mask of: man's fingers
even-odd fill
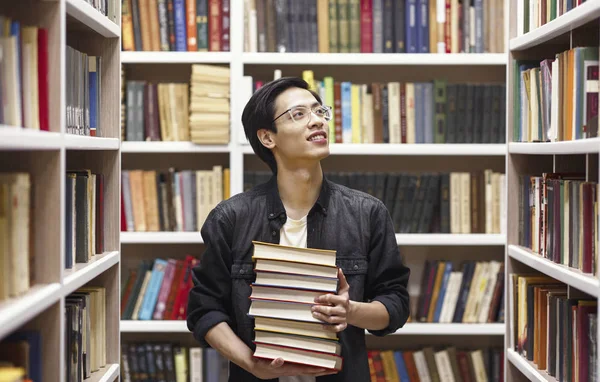
[[[344,295],[325,294],[316,298],[315,297],[315,302],[323,304],[335,305],[339,305],[344,304],[348,301],[348,296]]]
[[[335,316],[346,317],[347,312],[344,308],[337,306],[332,307],[326,306],[313,306],[312,311],[318,313],[329,316]]]
[[[321,313],[317,312],[313,312],[313,317],[322,321],[333,324],[337,324],[342,323],[346,321],[346,318],[341,316],[333,316],[325,315]]]
[[[333,332],[340,332],[346,329],[347,325],[347,323],[346,322],[342,322],[334,325],[324,325],[325,330]]]
[[[287,363],[284,372],[283,370],[283,375],[289,376],[306,375],[313,375],[325,372],[328,369],[323,368],[308,366],[296,365]]]

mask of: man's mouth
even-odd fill
[[[316,141],[324,139],[326,139],[326,135],[323,133],[316,133],[312,135],[307,139],[310,141]]]

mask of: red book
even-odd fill
[[[372,31],[373,27],[372,4],[372,0],[361,0],[361,23],[360,27],[361,39],[361,53],[373,53],[373,35]]]
[[[173,314],[173,310],[178,293],[181,280],[184,275],[185,263],[183,260],[176,260],[175,269],[174,275],[172,280],[165,310],[163,314],[163,319],[171,319]]]
[[[123,191],[121,188],[121,196],[120,211],[121,217],[120,219],[121,223],[121,227],[120,225],[121,232],[125,232],[127,231],[126,214],[125,210],[124,201]]]
[[[38,92],[39,114],[39,120],[40,130],[45,131],[49,131],[49,121],[48,88],[49,90],[48,81],[48,39],[47,30],[43,28],[38,28]]]
[[[336,117],[335,120],[335,143],[342,143],[342,118],[341,95],[341,82],[334,82],[334,112]]]
[[[178,287],[177,295],[173,306],[173,310],[171,314],[171,319],[176,320],[185,319],[185,315],[187,308],[187,296],[189,292],[191,281],[191,274],[193,263],[194,258],[187,254],[184,267],[179,285],[175,284],[171,287]]]
[[[161,285],[157,302],[153,315],[153,319],[158,320],[162,320],[166,309],[168,300],[172,286],[175,273],[176,269],[176,260],[172,259],[169,259],[165,272],[162,284]]]
[[[208,24],[209,32],[209,51],[221,51],[222,15],[221,0],[209,0],[209,20]]]

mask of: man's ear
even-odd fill
[[[258,129],[257,134],[258,138],[263,145],[267,148],[272,149],[275,147],[274,132],[266,129]]]

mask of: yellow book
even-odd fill
[[[385,376],[387,382],[400,382],[396,365],[393,351],[389,350],[381,351],[380,354],[384,370]]]
[[[335,120],[336,116],[333,109],[335,101],[334,94],[334,80],[332,76],[328,76],[323,78],[325,89],[325,100],[323,100],[326,106],[332,107],[332,119],[328,122],[329,126],[329,142],[334,143],[335,141]]]
[[[315,91],[316,92],[317,91],[314,80],[314,74],[312,70],[305,70],[302,72],[302,76],[303,80],[307,82],[309,86],[309,90]]]
[[[229,199],[230,195],[230,170],[229,168],[225,168],[224,170],[223,168],[223,200],[225,200]]]
[[[351,105],[352,121],[351,125],[352,129],[352,143],[362,143],[361,122],[361,116],[360,107],[361,103],[360,90],[361,85],[355,84],[351,84]]]
[[[187,360],[187,348],[181,347],[176,347],[174,350],[174,358],[176,377],[176,382],[187,382],[188,367]]]
[[[22,381],[25,376],[25,371],[23,367],[0,366],[0,382],[15,382]]]

